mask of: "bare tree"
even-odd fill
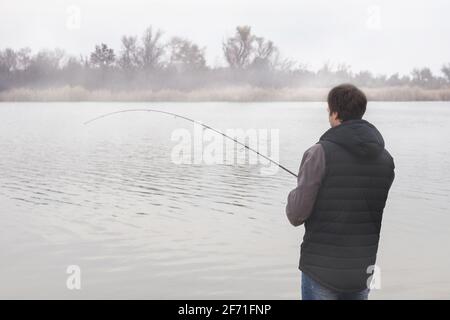
[[[442,66],[442,75],[436,77],[429,68],[414,69],[411,76],[402,76],[395,73],[389,76],[374,75],[367,71],[353,73],[348,65],[331,65],[327,63],[319,71],[314,71],[301,64],[293,70],[294,62],[280,58],[280,52],[272,41],[252,34],[250,26],[237,26],[234,35],[221,43],[228,68],[219,67],[207,68],[204,49],[186,38],[172,37],[168,43],[162,39],[162,32],[150,26],[144,33],[141,39],[134,36],[122,36],[121,47],[117,60],[113,49],[102,43],[95,46],[95,50],[88,55],[77,58],[68,56],[61,50],[45,50],[32,55],[29,47],[17,50],[6,48],[0,51],[0,91],[18,87],[48,87],[66,85],[82,86],[88,89],[97,88],[114,90],[118,89],[143,88],[154,90],[165,89],[189,90],[206,86],[225,85],[250,85],[262,88],[268,87],[273,88],[296,86],[330,86],[340,82],[352,82],[359,85],[374,87],[395,86],[416,86],[427,89],[436,88],[448,88],[450,81],[450,63]],[[196,72],[201,70],[208,70],[208,72]]]
[[[251,26],[237,26],[235,36],[229,38],[222,44],[223,50],[226,60],[231,68],[239,69],[243,69],[249,66],[252,61],[251,60],[252,53],[254,52],[254,46],[255,37],[251,33]]]
[[[159,68],[161,64],[161,60],[164,54],[165,50],[165,46],[162,42],[161,38],[163,34],[159,29],[154,32],[152,26],[146,29],[142,37],[142,42],[143,46],[140,53],[141,59],[140,59],[142,67],[146,70]]]
[[[139,66],[139,49],[137,45],[137,37],[129,36],[123,36],[121,40],[122,44],[122,48],[118,62],[119,66],[123,69],[129,71]]]
[[[278,54],[278,49],[274,45],[272,41],[267,41],[262,37],[255,37],[256,46],[254,50],[254,55],[253,60],[251,63],[252,67],[259,69],[273,69],[278,62],[279,55]]]
[[[255,37],[256,45],[257,43],[256,52],[256,57],[257,57],[261,59],[269,59],[276,53],[277,49],[274,45],[272,41],[268,40],[267,42],[263,37]]]

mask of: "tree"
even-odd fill
[[[441,72],[442,70],[442,72],[445,76],[447,78],[447,82],[450,82],[450,62],[449,64],[442,66]]]
[[[65,55],[64,51],[60,49],[57,49],[53,50],[43,50],[37,53],[31,62],[35,65],[39,65],[41,68],[46,69],[57,69],[61,67],[62,62]]]
[[[6,72],[8,73],[20,70],[24,70],[28,68],[30,64],[31,60],[30,53],[31,55],[31,50],[28,48],[23,48],[16,51],[10,48],[6,48],[6,49],[0,52],[0,72]]]
[[[348,65],[344,63],[342,63],[338,65],[336,70],[335,75],[339,82],[345,82],[349,81],[352,77],[351,67]]]
[[[115,55],[113,49],[108,47],[106,44],[102,43],[101,45],[96,45],[95,47],[95,51],[91,53],[90,57],[90,61],[93,66],[98,67],[102,69],[108,68],[108,67],[112,66],[115,61]]]
[[[170,51],[170,64],[180,70],[184,71],[189,70],[189,71],[200,70],[204,69],[206,66],[206,60],[204,56],[204,49],[195,44],[188,40],[178,37],[173,37],[169,43]]]
[[[371,72],[366,70],[362,70],[354,75],[354,79],[357,84],[360,85],[367,86],[371,86],[373,83],[374,78],[372,73]]]
[[[386,80],[386,84],[389,86],[401,86],[408,85],[410,81],[410,79],[408,76],[404,76],[400,77],[399,73],[394,73]]]
[[[412,82],[417,85],[428,87],[432,85],[434,81],[434,77],[430,69],[428,68],[423,68],[421,69],[414,69],[412,72]]]
[[[21,48],[16,54],[16,66],[18,70],[25,70],[30,67],[31,61],[31,49],[27,47],[23,48]]]
[[[251,63],[252,67],[258,69],[271,69],[275,67],[279,64],[279,60],[278,49],[274,46],[273,42],[269,40],[267,41],[262,37],[255,37],[254,40],[256,44],[254,51],[254,55],[253,60]]]
[[[35,79],[50,80],[55,76],[60,69],[62,65],[63,59],[65,58],[65,54],[63,50],[59,49],[53,50],[43,50],[34,55],[27,70],[31,77]]]
[[[222,44],[223,50],[226,60],[231,68],[239,69],[243,69],[249,66],[251,62],[251,56],[254,51],[253,45],[256,37],[251,34],[251,26],[237,26],[235,36],[229,38]]]
[[[253,35],[250,26],[237,26],[235,35],[227,39],[222,45],[225,58],[229,66],[234,69],[245,69],[250,67],[254,70],[270,70],[277,69],[285,71],[289,71],[295,63],[286,59],[280,59],[279,51],[272,41]]]
[[[9,73],[15,71],[17,67],[17,56],[14,50],[10,48],[6,48],[5,50],[1,51],[0,52],[0,71],[3,72]]]
[[[131,70],[135,68],[139,65],[139,52],[137,44],[137,37],[129,36],[123,36],[121,40],[122,42],[122,50],[118,62],[120,67],[125,70]]]
[[[161,59],[164,54],[165,47],[161,40],[163,34],[161,30],[157,30],[154,33],[152,26],[146,29],[142,37],[142,42],[143,46],[140,55],[140,59],[142,67],[146,70],[159,68],[161,63]]]

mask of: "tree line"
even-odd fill
[[[185,38],[175,36],[166,40],[162,31],[149,26],[140,37],[123,35],[120,48],[117,52],[105,43],[99,43],[88,56],[69,56],[61,49],[39,51],[33,55],[30,48],[15,50],[8,48],[0,50],[0,91],[16,88],[48,88],[66,86],[79,86],[89,89],[145,89],[156,90],[167,89],[188,90],[212,87],[246,85],[265,88],[298,87],[323,87],[343,82],[351,82],[364,87],[408,86],[434,89],[450,86],[450,63],[442,66],[440,75],[435,74],[428,68],[413,69],[411,74],[401,76],[397,73],[390,75],[375,75],[369,71],[352,72],[350,66],[343,64],[335,66],[328,64],[316,71],[309,70],[305,65],[282,57],[278,48],[272,41],[253,34],[250,26],[237,26],[234,35],[225,39],[222,44],[223,56],[226,66],[214,67],[208,65],[205,58],[205,48]]]

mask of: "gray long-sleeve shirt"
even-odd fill
[[[326,165],[325,160],[325,153],[323,148],[320,144],[316,144],[307,150],[304,154],[301,162],[297,182],[297,187],[289,193],[286,208],[286,214],[288,219],[293,226],[298,226],[304,223],[309,217],[313,210],[318,192],[325,174]]]

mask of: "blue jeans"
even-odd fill
[[[305,300],[368,300],[369,288],[362,291],[349,293],[345,292],[338,292],[331,289],[325,287],[302,272],[302,279],[301,283],[302,299]]]

